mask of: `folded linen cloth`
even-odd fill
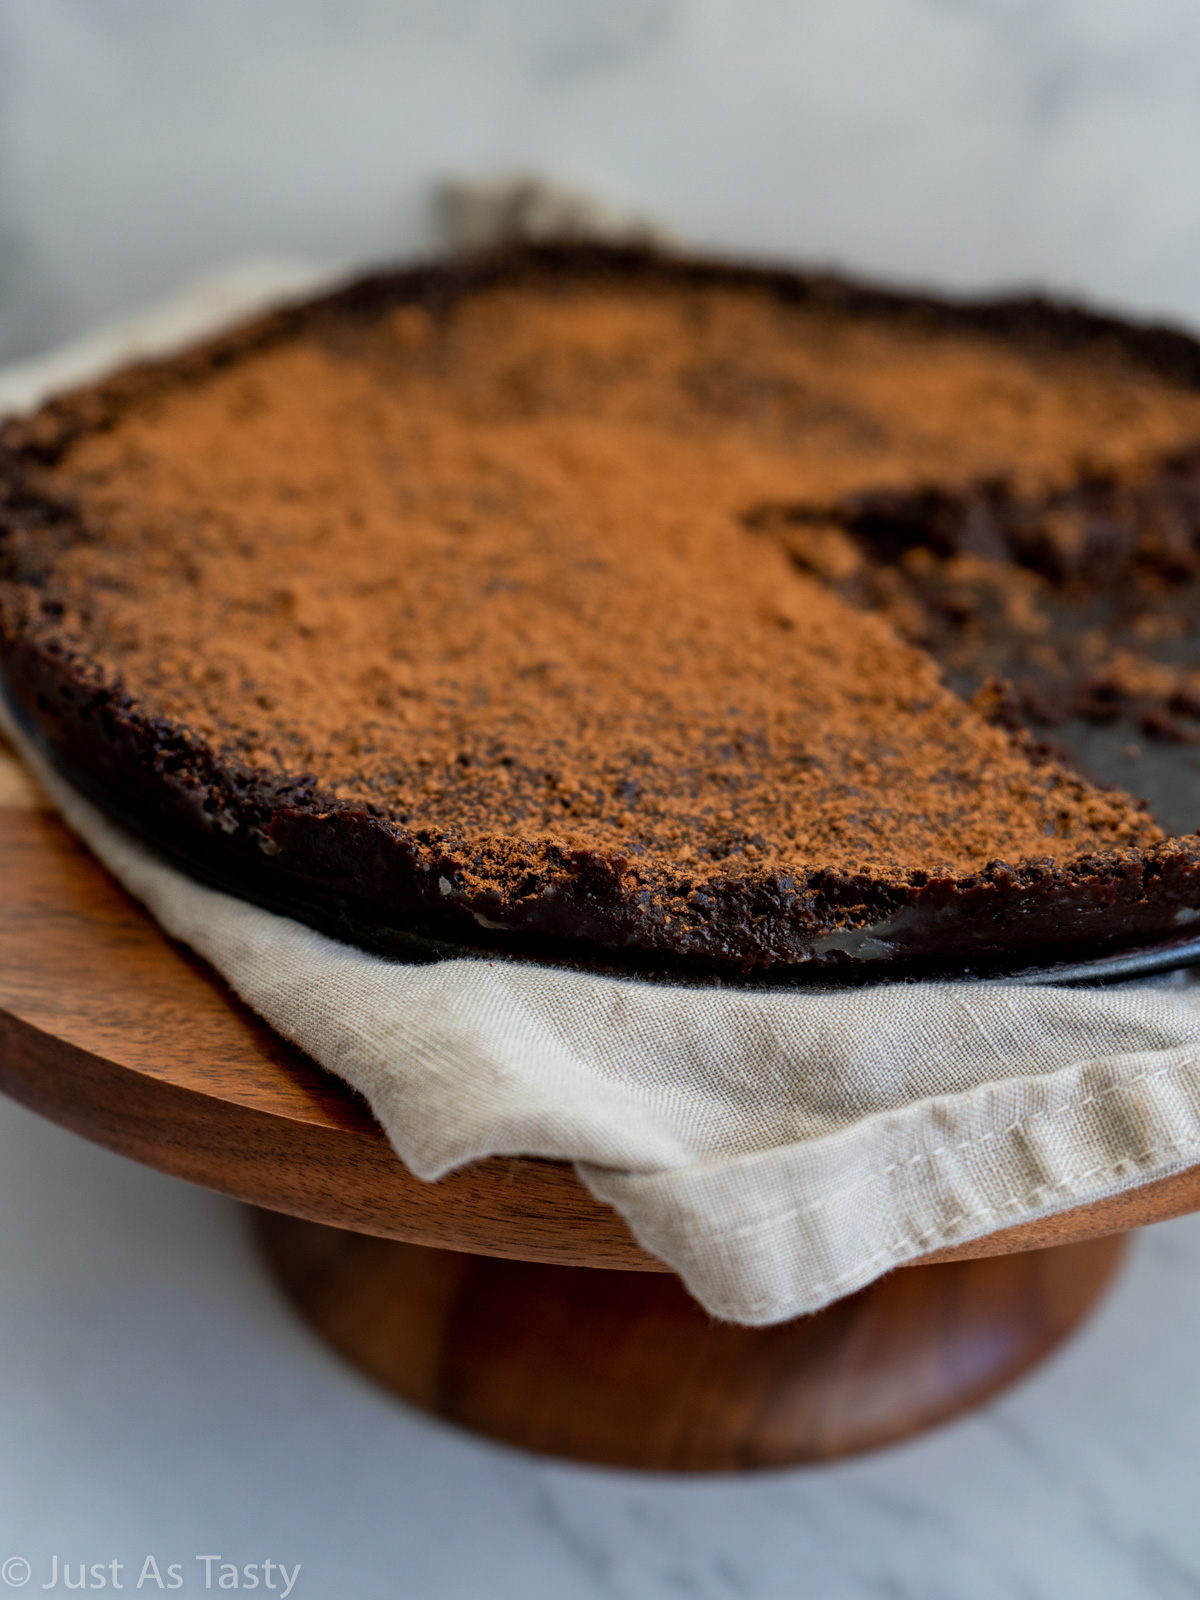
[[[492,1153],[571,1159],[589,1190],[620,1212],[641,1244],[675,1269],[712,1315],[747,1324],[768,1324],[818,1309],[917,1255],[1157,1179],[1200,1161],[1200,991],[1183,972],[1147,983],[1084,990],[1004,983],[886,985],[839,992],[776,992],[670,986],[476,958],[412,966],[366,953],[188,879],[108,820],[56,776],[14,728],[8,729],[69,825],[170,934],[191,946],[272,1026],[365,1095],[402,1160],[425,1180]],[[182,343],[204,322],[193,290],[127,330],[0,376],[0,406],[28,405],[137,351],[139,326],[163,349],[174,321]],[[222,294],[204,285],[215,323],[263,304],[273,285],[260,270],[240,297],[235,276]],[[291,268],[272,287],[293,293],[303,279]]]

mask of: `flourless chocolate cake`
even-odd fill
[[[192,873],[368,947],[402,953],[460,948],[559,957],[603,968],[779,978],[820,971],[996,970],[1176,939],[1200,906],[1200,780],[1186,777],[1200,724],[1200,347],[1186,338],[1031,301],[964,306],[862,289],[831,279],[588,247],[547,247],[381,276],[54,402],[0,438],[0,651],[13,708],[76,785]]]

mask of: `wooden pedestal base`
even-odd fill
[[[270,1212],[257,1212],[260,1237],[271,1269],[302,1316],[355,1365],[412,1403],[463,1427],[529,1450],[625,1468],[728,1471],[824,1460],[899,1440],[976,1405],[1040,1360],[1085,1317],[1112,1277],[1125,1246],[1123,1237],[1093,1239],[1052,1249],[902,1269],[816,1315],[762,1330],[712,1322],[671,1275],[553,1266],[454,1253],[358,1234]]]
[[[1120,1240],[1092,1237],[1200,1210],[1200,1166],[955,1248],[956,1260],[907,1268],[816,1316],[762,1331],[712,1323],[636,1243],[617,1214],[580,1185],[569,1163],[494,1157],[425,1184],[404,1169],[362,1100],[267,1029],[206,969],[171,943],[51,815],[0,753],[0,1090],[43,1115],[134,1159],[255,1204],[313,1218],[262,1214],[263,1240],[276,1274],[304,1316],[355,1364],[411,1401],[463,1426],[528,1449],[635,1468],[733,1470],[827,1459],[902,1438],[975,1405],[1035,1363],[1089,1312],[1119,1260]]]

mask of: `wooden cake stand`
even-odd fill
[[[0,757],[0,1090],[49,1119],[136,1160],[251,1203],[268,1264],[299,1313],[354,1364],[414,1404],[500,1441],[582,1460],[637,1468],[731,1470],[822,1460],[899,1439],[979,1403],[1040,1359],[1086,1316],[1117,1268],[1125,1230],[1200,1208],[1200,1167],[1124,1195],[924,1258],[816,1315],[767,1329],[713,1323],[667,1270],[638,1247],[617,1215],[588,1195],[567,1164],[525,1159],[487,1159],[430,1185],[413,1178],[398,1160],[362,1100],[268,1030],[200,963],[166,938],[49,813],[11,759]]]

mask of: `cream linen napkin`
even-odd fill
[[[925,1252],[1139,1185],[1200,1161],[1200,993],[1182,973],[1147,984],[1081,991],[1009,984],[882,986],[845,992],[779,993],[670,987],[479,959],[411,966],[367,954],[187,879],[102,817],[22,743],[23,752],[71,827],[164,928],[208,961],[272,1026],[365,1095],[401,1158],[425,1180],[492,1153],[571,1159],[586,1186],[620,1212],[641,1244],[674,1268],[711,1314],[762,1325],[814,1310]],[[110,336],[0,376],[0,408],[31,405],[52,389],[90,376],[140,347],[136,337]],[[308,283],[292,269],[275,283],[260,270],[241,296],[237,276],[203,288],[219,322]],[[125,329],[152,327],[155,347],[196,336],[205,322],[192,291]]]

